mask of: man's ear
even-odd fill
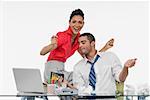
[[[92,41],[91,44],[92,47],[96,46],[95,45],[95,41]]]

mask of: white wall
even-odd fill
[[[36,1],[30,2],[9,1],[5,1],[2,5],[2,13],[1,17],[2,21],[0,41],[1,50],[0,63],[0,70],[1,86],[0,91],[16,91],[16,88],[12,71],[13,66],[14,67],[39,68],[41,71],[43,77],[44,65],[48,55],[44,56],[40,56],[40,51],[43,46],[47,45],[50,41],[50,37],[55,34],[59,31],[62,31],[68,28],[68,23],[69,17],[72,11],[77,8],[81,8],[85,14],[85,25],[80,33],[89,32],[93,33],[96,38],[97,45],[96,46],[98,49],[104,45],[112,36],[115,40],[115,44],[113,48],[109,50],[115,52],[123,64],[127,59],[136,57],[138,59],[135,68],[130,69],[129,75],[126,81],[127,84],[139,85],[141,84],[148,83],[149,76],[148,72],[149,68],[149,64],[148,37],[148,2],[113,2],[115,1],[107,2],[94,2],[90,1],[74,2],[69,2],[65,1],[61,2]],[[82,58],[76,52],[66,63],[66,70],[71,71],[73,70],[73,65]]]

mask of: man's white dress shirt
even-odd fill
[[[98,54],[100,57],[94,65],[96,76],[96,86],[95,91],[93,91],[91,86],[89,84],[89,75],[91,67],[91,64],[87,62],[89,60],[86,57],[81,60],[74,66],[73,77],[73,83],[76,84],[78,89],[79,93],[83,94],[85,93],[90,94],[92,92],[95,92],[97,96],[98,95],[115,95],[116,90],[116,86],[115,81],[116,80],[120,82],[119,77],[119,75],[122,69],[122,67],[121,63],[119,59],[114,53],[110,52],[99,52]],[[95,54],[95,56],[91,62],[93,63],[96,56]]]

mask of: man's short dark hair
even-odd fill
[[[78,15],[80,15],[84,20],[84,14],[82,10],[80,9],[76,9],[71,13],[69,21],[70,22],[73,16]]]
[[[85,36],[87,36],[87,38],[90,42],[94,41],[95,43],[95,37],[90,33],[84,33],[80,35],[80,37]]]

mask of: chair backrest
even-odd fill
[[[123,100],[123,96],[119,96],[119,95],[123,95],[124,93],[124,83],[122,82],[117,82],[116,80],[116,90],[117,100]]]

